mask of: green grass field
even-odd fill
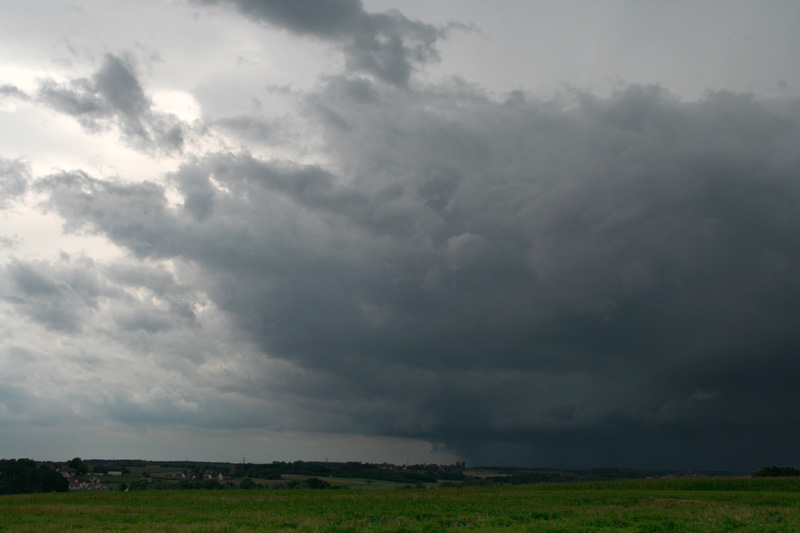
[[[800,480],[725,479],[721,480],[659,480],[508,487],[374,490],[252,490],[100,492],[0,496],[0,530],[5,531],[324,531],[332,532],[359,531],[591,531],[681,532],[685,531],[800,532]]]

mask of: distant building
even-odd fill
[[[94,477],[87,477],[79,479],[77,478],[69,478],[69,491],[92,490],[109,490],[97,477],[93,476]]]
[[[72,468],[68,467],[59,467],[55,469],[59,473],[64,477],[68,479],[73,478],[76,474],[76,470]]]

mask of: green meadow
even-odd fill
[[[0,496],[0,530],[5,531],[243,531],[322,531],[326,532],[365,531],[494,531],[703,532],[735,531],[746,532],[777,532],[800,531],[800,479],[776,479],[644,480],[629,482],[588,483],[492,487],[366,490],[362,489],[319,490],[297,489],[273,490],[190,490],[60,493]]]

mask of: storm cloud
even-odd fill
[[[26,4],[0,7],[0,50],[7,50],[0,90],[0,389],[0,448],[63,461],[64,455],[209,460],[368,460],[573,467],[712,468],[743,470],[797,462],[800,293],[800,106],[796,91],[800,70],[776,51],[797,48],[796,7],[739,3],[731,7],[615,3],[582,7],[544,3],[462,4],[457,12],[447,2],[194,0],[168,3],[146,0],[126,5],[126,17],[101,3],[75,10],[53,2],[50,25],[33,24],[42,14]]]
[[[770,436],[800,421],[794,376],[798,373],[796,320],[800,313],[800,196],[797,119],[743,94],[714,93],[699,102],[683,103],[658,86],[630,86],[605,99],[575,90],[548,101],[517,93],[499,101],[467,86],[434,87],[412,94],[360,78],[339,77],[307,99],[326,137],[332,169],[255,157],[246,153],[216,153],[184,165],[170,177],[185,199],[182,206],[170,206],[160,185],[119,185],[85,175],[54,175],[38,183],[69,228],[99,232],[143,258],[180,260],[198,266],[205,291],[270,358],[284,359],[303,371],[282,385],[303,398],[308,414],[298,429],[415,437],[444,442],[473,461],[494,460],[500,451],[514,460],[580,464],[643,461],[627,443],[666,452],[687,434],[696,457],[721,464],[744,453],[754,438],[786,455],[790,448]],[[741,443],[713,456],[701,451],[721,437]]]

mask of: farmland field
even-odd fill
[[[242,531],[440,531],[444,530],[503,531],[625,531],[648,532],[685,531],[800,532],[800,479],[645,480],[630,482],[587,483],[509,487],[487,487],[392,490],[248,490],[105,492],[87,492],[0,496],[0,531]]]

